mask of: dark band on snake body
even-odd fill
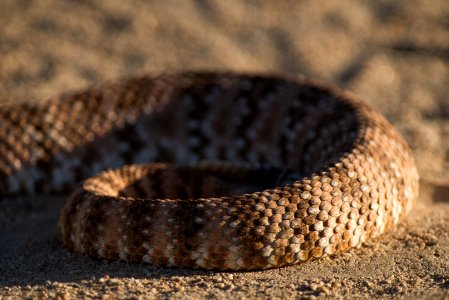
[[[418,176],[410,148],[382,115],[352,95],[302,79],[228,73],[184,73],[142,77],[96,87],[41,103],[0,107],[2,143],[0,147],[0,194],[5,195],[71,191],[78,182],[103,171],[83,182],[64,204],[58,224],[61,241],[69,248],[94,256],[170,266],[238,270],[273,268],[297,263],[347,250],[392,228],[409,211],[418,191]]]

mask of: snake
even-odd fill
[[[418,174],[411,150],[402,137],[378,111],[350,92],[300,76],[227,72],[196,71],[142,75],[94,85],[82,90],[69,92],[43,101],[0,105],[0,194],[2,198],[9,196],[59,194],[67,196],[59,214],[57,236],[66,248],[92,257],[170,267],[227,270],[255,270],[282,267],[340,253],[359,246],[394,228],[411,209],[418,194]]]

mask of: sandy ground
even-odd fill
[[[449,157],[449,2],[445,0],[419,1],[352,1],[348,0],[266,1],[111,1],[1,0],[0,6],[0,102],[37,101],[98,82],[149,72],[195,69],[256,71],[307,75],[354,91],[380,110],[402,133],[413,149],[421,176],[421,194],[412,213],[394,232],[344,255],[290,267],[260,272],[238,273],[182,270],[95,260],[67,251],[58,243],[55,233],[56,220],[61,198],[39,197],[16,199],[3,199],[0,203],[0,297],[119,298],[299,298],[303,297],[390,298],[449,298]]]

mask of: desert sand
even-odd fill
[[[449,298],[449,140],[449,4],[448,0],[366,1],[347,0],[211,1],[108,1],[2,0],[0,4],[0,102],[40,101],[97,83],[139,74],[184,70],[228,70],[296,75],[301,74],[353,91],[383,113],[403,135],[413,150],[420,173],[420,195],[410,215],[391,233],[345,254],[289,267],[258,272],[219,272],[175,269],[97,260],[67,251],[56,239],[56,219],[64,197],[25,197],[0,200],[0,298],[124,298],[225,299],[238,298],[265,299],[288,298]]]

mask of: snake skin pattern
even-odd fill
[[[231,270],[265,269],[294,264],[344,251],[375,237],[392,228],[409,211],[418,191],[418,175],[409,147],[382,115],[352,95],[302,79],[240,74],[202,72],[141,77],[95,87],[38,104],[25,104],[0,107],[0,195],[60,193],[75,190],[65,203],[60,214],[58,230],[62,243],[69,248],[91,256],[168,266]]]

